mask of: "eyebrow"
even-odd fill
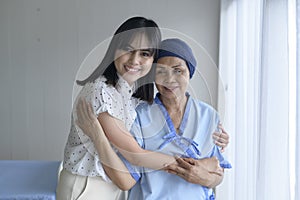
[[[182,65],[182,63],[172,66],[172,68],[181,67]]]
[[[173,66],[170,67],[173,68],[174,68],[183,66],[181,62],[180,64],[177,64]],[[165,65],[160,64],[159,63],[157,67],[161,68],[165,68]]]
[[[127,44],[128,46],[129,47],[134,50],[147,51],[152,51],[150,49],[152,48],[142,49],[138,49],[134,47],[129,44]]]

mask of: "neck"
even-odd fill
[[[188,99],[186,95],[185,95],[181,97],[183,98],[170,99],[165,98],[161,98],[161,100],[165,107],[173,123],[174,128],[175,128],[177,133],[178,133],[182,120],[184,113],[186,104]]]
[[[120,79],[124,80],[130,87],[133,87],[135,83],[135,82],[130,81],[126,80],[127,79],[123,76],[121,76],[118,72],[117,74],[119,78]]]
[[[174,112],[178,112],[178,111],[182,113],[183,113],[184,110],[186,105],[187,100],[187,96],[185,95],[181,96],[183,97],[172,98],[172,99],[165,98],[161,96],[161,100],[163,104],[169,113]]]

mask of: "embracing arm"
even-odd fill
[[[133,137],[126,129],[123,122],[112,117],[107,113],[102,113],[98,115],[98,120],[93,112],[90,104],[83,99],[79,99],[77,106],[77,116],[78,118],[76,122],[83,132],[91,138],[100,158],[106,173],[119,188],[125,190],[130,189],[135,183],[135,181],[129,173],[127,168],[111,147],[110,142],[113,143],[123,156],[131,163],[138,166],[141,166],[153,169],[161,169],[165,166],[176,161],[174,157],[159,153],[148,151],[141,148]]]
[[[128,131],[125,127],[123,122],[114,118],[106,112],[101,114],[97,117],[102,126],[106,135],[109,140],[120,152],[128,161],[134,165],[154,169],[161,169],[168,165],[172,164],[174,166],[178,165],[174,157],[164,154],[156,152],[146,150],[140,147],[136,141]],[[219,184],[223,178],[223,170],[218,172],[220,173],[215,174],[216,170],[222,168],[216,168],[216,166],[219,166],[219,161],[214,156],[212,163],[208,160],[204,159],[196,162],[202,163],[203,166],[207,165],[212,168],[207,168],[206,175],[208,179],[214,181],[209,183],[209,185]],[[215,142],[218,146],[222,147],[222,151],[224,151],[224,148],[228,145],[229,141],[229,136],[222,126],[221,124],[218,126],[220,131],[214,133],[213,137]],[[218,165],[214,165],[216,160],[218,161]]]
[[[106,135],[109,140],[120,152],[128,161],[134,165],[154,169],[162,169],[167,165],[176,162],[175,158],[171,156],[164,154],[146,150],[140,147],[139,145],[130,133],[126,129],[123,122],[110,116],[106,111],[105,113],[101,113],[98,117],[98,119],[102,126]]]
[[[79,127],[83,130],[85,134],[89,136],[93,142],[95,147],[96,148],[104,169],[106,173],[110,178],[120,189],[125,190],[129,190],[136,182],[132,177],[128,170],[124,164],[119,157],[112,148],[110,144],[103,131],[103,130],[96,117],[93,113],[91,108],[86,102],[81,99],[77,105],[77,114],[78,118],[76,122]]]
[[[120,121],[113,118],[107,113],[100,114],[98,120],[92,111],[91,105],[88,104],[85,100],[81,99],[77,106],[77,114],[78,118],[77,123],[80,128],[91,138],[97,150],[104,168],[106,172],[112,180],[120,189],[127,190],[131,188],[135,184],[135,180],[132,178],[124,164],[116,154],[106,137],[99,122],[98,121],[102,121],[104,127],[105,125],[105,132],[111,134],[107,134],[111,141],[130,162],[136,165],[148,167],[149,168],[160,169],[175,161],[173,157],[162,154],[149,151],[142,149],[137,143],[133,137],[129,134],[124,126]],[[209,187],[213,187],[221,182],[223,177],[223,171],[220,171],[215,162],[217,161],[212,158],[199,160],[194,160],[186,158],[178,158],[177,160],[179,164],[175,163],[165,168],[168,172],[176,174],[187,180],[187,181],[203,185]]]

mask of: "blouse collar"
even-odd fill
[[[127,97],[131,97],[133,95],[135,88],[135,82],[131,87],[128,83],[120,74],[117,74],[119,79],[118,80],[116,86],[116,88],[121,94],[126,96]]]

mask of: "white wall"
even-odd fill
[[[83,1],[77,0],[0,0],[0,92],[1,96],[0,111],[0,159],[26,159],[49,160],[60,160],[63,156],[63,150],[68,134],[70,123],[70,113],[72,105],[72,89],[76,74],[82,61],[97,44],[108,38],[125,19],[135,15],[141,15],[155,20],[161,27],[178,31],[189,36],[193,42],[192,47],[197,42],[209,53],[214,62],[217,62],[219,37],[219,0],[169,0],[161,1],[145,0],[141,1],[137,0],[120,1],[114,0],[87,0]],[[217,90],[217,77],[216,70],[206,66],[213,66],[212,62],[203,53],[196,50],[199,68],[203,73],[207,82],[194,80],[193,90],[200,94],[200,97],[216,106]],[[209,84],[210,92],[203,93],[206,89],[205,84]]]

